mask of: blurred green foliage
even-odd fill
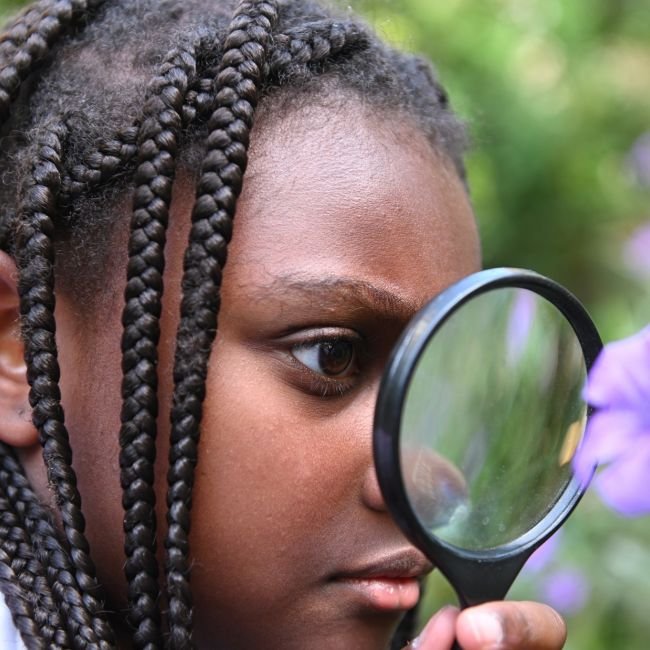
[[[10,14],[16,9],[26,4],[26,3],[21,0],[0,0],[0,16],[5,17]]]
[[[629,162],[633,145],[650,130],[650,1],[636,0],[357,0],[352,7],[363,12],[386,39],[433,60],[458,112],[467,120],[474,143],[468,160],[470,183],[484,244],[484,264],[530,267],[565,284],[585,302],[606,340],[628,335],[650,321],[650,277],[632,269],[624,253],[625,243],[639,225],[650,221],[650,169],[645,183]],[[566,526],[563,543],[553,566],[576,566],[585,573],[592,586],[586,609],[569,618],[570,639],[567,647],[574,650],[645,649],[648,645],[650,626],[646,603],[650,601],[650,522],[646,519],[631,521],[618,519],[589,494]],[[433,579],[428,592],[428,611],[455,598],[440,579]],[[518,580],[512,596],[539,598],[539,578],[529,575]],[[0,0],[0,17],[24,4],[19,0]]]
[[[469,157],[469,177],[483,240],[486,266],[504,265],[529,267],[557,279],[576,293],[588,305],[606,339],[625,336],[650,321],[649,280],[638,282],[626,271],[622,255],[623,244],[639,223],[650,219],[650,188],[637,183],[627,161],[631,147],[640,136],[650,130],[650,3],[630,0],[369,0],[359,3],[381,34],[399,45],[433,60],[458,112],[467,119],[473,139],[473,151]]]

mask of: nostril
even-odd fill
[[[413,509],[423,526],[427,528],[435,528],[448,524],[458,511],[467,509],[468,499],[467,483],[458,468],[449,461],[429,450],[420,448],[402,453],[402,473],[406,491]]]

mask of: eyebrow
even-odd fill
[[[349,310],[371,312],[373,317],[407,323],[424,304],[404,297],[396,293],[366,281],[344,276],[318,277],[290,274],[284,274],[273,278],[272,282],[264,288],[284,301],[294,296],[300,299],[318,300],[327,308],[343,307]]]

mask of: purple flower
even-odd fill
[[[585,575],[576,568],[559,570],[549,575],[543,582],[541,586],[541,596],[542,600],[564,615],[574,615],[584,608],[590,593],[590,585]]]
[[[632,234],[626,243],[623,250],[623,260],[626,267],[632,274],[642,280],[650,278],[650,221],[637,228]]]
[[[537,573],[545,569],[555,556],[561,539],[561,530],[558,530],[538,548],[533,553],[527,561],[525,567],[526,572],[533,573]]]
[[[619,513],[628,516],[634,516],[650,513],[650,325],[630,338],[609,344],[604,349],[591,370],[584,394],[585,400],[598,409],[588,423],[584,439],[574,459],[574,468],[577,478],[584,483],[588,480],[595,464],[606,466],[595,476],[594,486],[604,502]]]
[[[638,138],[634,144],[628,156],[628,165],[637,182],[643,186],[650,186],[650,133],[645,133]]]

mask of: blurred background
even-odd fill
[[[352,8],[363,13],[384,37],[403,48],[426,55],[433,61],[458,113],[467,121],[474,145],[468,159],[470,185],[483,240],[485,266],[521,266],[536,270],[565,284],[585,303],[606,341],[630,335],[650,322],[650,0],[355,0]],[[547,601],[568,617],[570,650],[647,649],[650,637],[650,519],[627,520],[613,514],[588,494],[557,540],[529,564],[510,593],[512,597]],[[456,598],[440,577],[433,577],[428,585],[426,614]],[[24,4],[17,0],[0,0],[0,19]]]

